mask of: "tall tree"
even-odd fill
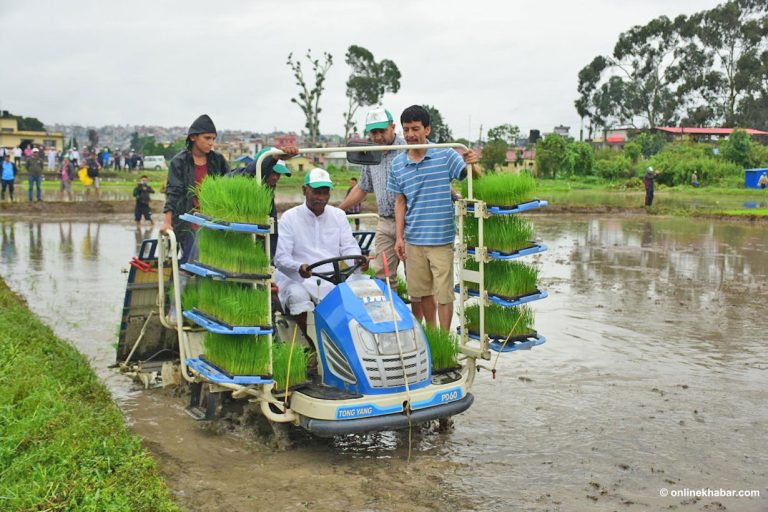
[[[493,171],[503,166],[507,160],[507,154],[508,144],[503,139],[494,139],[489,142],[483,147],[480,162],[480,163],[484,170]]]
[[[98,146],[99,140],[98,132],[94,129],[90,128],[92,129],[88,129],[87,134],[91,150],[97,150]]]
[[[500,140],[505,142],[508,146],[512,146],[516,144],[516,141],[520,134],[519,126],[517,126],[506,123],[490,129],[487,134],[489,141]]]
[[[753,96],[752,91],[759,90],[764,77],[761,73],[761,52],[767,49],[766,40],[768,33],[768,4],[751,0],[731,0],[710,10],[698,13],[691,17],[691,28],[696,44],[690,48],[700,55],[699,60],[706,65],[696,77],[695,83],[698,87],[700,110],[708,112],[713,121],[729,126],[737,126],[740,122],[738,109],[741,103]]]
[[[357,111],[361,106],[378,105],[386,92],[396,93],[399,89],[401,75],[399,70],[393,61],[386,59],[376,62],[372,53],[364,47],[352,45],[348,48],[345,58],[346,63],[351,67],[352,71],[346,83],[346,95],[348,99],[348,107],[347,112],[343,114],[345,132],[344,137],[345,141],[355,128],[354,118]]]
[[[440,112],[435,106],[423,105],[430,115],[431,133],[429,140],[434,143],[447,143],[453,141],[452,131],[444,121]]]
[[[293,53],[289,53],[287,64],[293,72],[299,89],[298,98],[291,98],[291,102],[296,103],[302,111],[305,117],[305,123],[312,147],[317,147],[319,140],[319,115],[322,110],[319,105],[321,96],[324,89],[324,83],[328,72],[333,63],[332,55],[326,52],[323,53],[323,59],[312,59],[311,50],[307,50],[306,57],[311,65],[314,78],[314,85],[310,87],[304,77],[301,62],[293,59]]]

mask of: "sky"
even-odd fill
[[[19,115],[36,117],[47,124],[188,126],[200,113],[208,113],[219,129],[303,131],[304,115],[291,100],[299,91],[287,62],[289,52],[302,59],[309,48],[317,58],[328,52],[334,57],[321,100],[320,129],[323,134],[343,134],[343,114],[348,106],[344,86],[351,70],[343,58],[352,43],[369,49],[377,60],[390,59],[396,63],[402,75],[400,91],[383,97],[383,103],[396,117],[410,104],[427,104],[437,107],[456,138],[478,139],[479,132],[506,123],[519,126],[525,135],[531,128],[547,132],[562,124],[571,126],[571,136],[578,136],[579,120],[574,108],[578,71],[598,55],[610,53],[620,33],[662,15],[672,17],[708,9],[722,2],[715,0],[618,0],[464,1],[272,0],[176,1],[0,0],[0,108]],[[359,127],[364,123],[365,107],[355,116]],[[304,75],[311,79],[311,66],[304,60]]]

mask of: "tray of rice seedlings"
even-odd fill
[[[526,307],[505,308],[496,304],[492,304],[485,308],[485,331],[492,338],[510,339],[512,341],[528,338],[537,334],[534,328],[534,313],[530,308]],[[469,336],[477,336],[479,332],[480,305],[471,305],[466,307],[465,314]]]
[[[219,223],[237,223],[264,226],[268,226],[268,219],[271,208],[273,193],[272,189],[264,185],[259,181],[246,176],[224,177],[217,177],[207,176],[196,189],[199,200],[199,212],[213,221]]]
[[[288,389],[304,383],[308,380],[307,368],[308,362],[308,355],[300,344],[295,344],[291,352],[291,343],[277,341],[273,343],[273,379],[275,383],[275,390],[286,390],[286,379],[288,379],[287,385]],[[290,375],[289,372],[289,362],[290,364]]]
[[[438,327],[432,327],[428,325],[423,327],[429,345],[432,365],[432,373],[438,373],[452,370],[458,368],[458,352],[459,348],[457,339],[453,337],[451,333]]]
[[[220,333],[259,334],[264,334],[271,332],[271,328],[268,309],[270,297],[269,293],[263,288],[254,288],[250,285],[223,281],[203,280],[198,284],[198,307],[190,311],[185,311],[183,315],[209,330]]]
[[[542,293],[537,289],[538,273],[537,268],[520,262],[509,262],[492,260],[485,264],[484,273],[484,280],[485,288],[488,293],[508,301],[513,301],[522,297]],[[466,268],[470,270],[479,270],[479,263],[469,259],[466,263]],[[478,293],[477,283],[467,282],[466,287],[472,292]]]
[[[234,278],[252,279],[269,278],[269,258],[264,248],[264,239],[255,239],[252,235],[202,229],[197,233],[197,241],[199,253],[196,263],[215,273],[221,274],[225,277]]]
[[[490,173],[473,180],[473,190],[474,198],[486,201],[489,213],[506,215],[544,206],[548,203],[534,198],[535,188],[535,180],[532,175],[526,172],[518,173],[503,172],[499,173]],[[462,181],[462,193],[466,197],[468,190],[467,181]],[[469,211],[474,210],[470,204]]]
[[[531,222],[518,216],[495,216],[484,219],[484,242],[489,251],[497,252],[501,255],[510,255],[523,249],[532,247],[536,245],[533,241],[534,231]],[[465,242],[468,247],[478,247],[478,219],[473,217],[466,217],[464,231]]]
[[[206,332],[204,338],[204,347],[205,353],[202,359],[223,373],[231,377],[253,375],[268,376],[269,368],[269,345],[270,341],[268,336],[246,335],[231,335]]]

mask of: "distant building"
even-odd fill
[[[554,133],[561,136],[561,137],[568,138],[571,136],[569,135],[570,127],[568,126],[560,125],[554,127],[553,132]]]
[[[279,147],[284,146],[299,146],[299,136],[293,133],[288,134],[274,135],[271,145]]]
[[[62,152],[64,148],[64,134],[60,132],[34,131],[18,130],[18,119],[8,116],[2,116],[0,119],[0,146],[10,148],[18,146],[24,147],[29,145],[33,145],[45,147],[53,147]]]
[[[744,131],[752,137],[763,138],[768,137],[768,132],[749,128],[711,128],[689,127],[655,127],[652,131],[660,132],[668,135],[672,138],[698,141],[702,142],[711,141],[718,141],[729,136],[735,130],[740,129]]]

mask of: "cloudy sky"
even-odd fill
[[[478,131],[504,123],[549,131],[557,124],[571,125],[571,135],[577,135],[579,120],[573,107],[578,71],[599,54],[609,53],[621,32],[661,15],[689,14],[718,5],[718,0],[539,0],[464,1],[270,0],[172,1],[0,0],[0,108],[49,123],[74,123],[86,125],[131,124],[186,126],[200,113],[209,113],[219,128],[270,131],[274,129],[300,131],[305,123],[298,107],[289,101],[298,91],[285,59],[290,52],[302,57],[309,48],[319,57],[325,50],[335,57],[322,99],[321,132],[343,134],[342,114],[346,108],[345,83],[350,71],[343,58],[351,43],[368,48],[377,59],[388,58],[397,64],[403,76],[400,91],[383,99],[395,116],[413,103],[436,105],[457,137],[477,138]]]

